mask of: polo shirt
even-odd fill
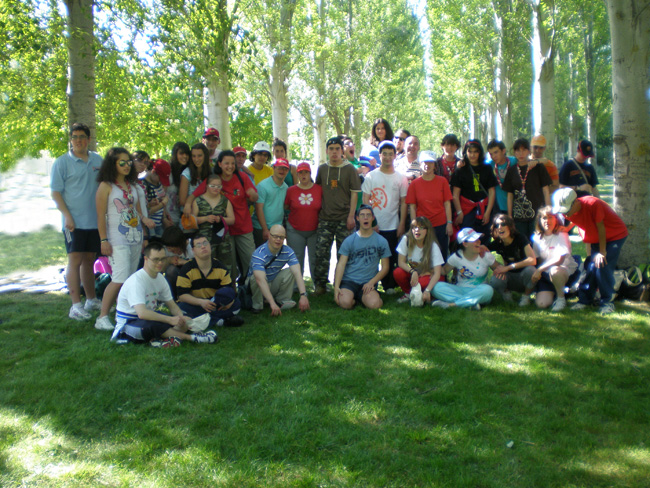
[[[99,184],[97,180],[98,173],[103,161],[99,154],[89,151],[87,162],[77,157],[71,151],[56,159],[52,167],[50,187],[52,191],[60,192],[67,207],[74,220],[76,229],[97,229],[97,215],[95,197]],[[62,228],[65,220],[62,216]]]
[[[269,250],[268,242],[263,244],[254,251],[251,260],[248,276],[252,276],[254,271],[262,271],[266,273],[268,283],[272,282],[285,265],[291,266],[299,264],[294,252],[290,247],[284,244],[276,256]],[[278,257],[273,260],[274,256]]]
[[[217,290],[232,283],[230,273],[220,261],[216,259],[212,259],[211,269],[207,275],[203,275],[195,258],[182,267],[177,279],[177,292],[178,296],[189,294],[200,299],[208,299],[212,298]]]
[[[273,178],[272,176],[260,182],[257,187],[258,193],[258,199],[256,204],[263,204],[264,215],[267,227],[269,229],[274,225],[278,225],[282,224],[284,217],[284,203],[288,188],[287,184],[283,182],[281,185],[277,185]],[[253,227],[256,229],[263,229],[255,211],[252,216]]]

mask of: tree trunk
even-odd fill
[[[313,116],[314,140],[314,161],[317,167],[318,166],[326,162],[326,125],[326,113],[325,108],[321,105],[315,105]]]
[[[288,143],[288,91],[286,81],[286,77],[283,67],[282,69],[283,61],[281,55],[276,55],[274,59],[271,69],[270,85],[272,112],[273,132],[274,136]]]
[[[614,168],[614,208],[628,226],[629,236],[622,250],[619,266],[637,265],[648,262],[650,257],[650,241],[649,237],[650,221],[650,145],[647,140],[650,129],[650,103],[647,97],[647,91],[650,84],[650,74],[648,69],[650,58],[650,2],[646,0],[606,0],[610,24],[612,63]]]
[[[555,100],[554,67],[555,49],[553,39],[554,33],[548,25],[543,3],[551,3],[551,8],[555,8],[551,2],[543,2],[539,0],[532,3],[533,11],[533,30],[532,55],[534,72],[533,89],[533,134],[544,134],[547,141],[547,154],[551,155],[555,154]]]
[[[229,85],[227,72],[220,73],[216,69],[207,74],[207,94],[206,98],[207,114],[207,127],[214,127],[220,132],[221,148],[228,149],[232,147],[231,137],[229,123],[229,115],[228,111],[229,103]]]
[[[594,80],[594,74],[595,66],[593,51],[593,11],[588,16],[588,20],[584,35],[584,51],[586,75],[585,77],[586,87],[586,108],[587,138],[592,142],[595,155],[593,160],[597,162],[597,141],[596,124],[595,103]]]
[[[68,114],[68,129],[75,123],[85,123],[89,128],[93,136],[90,140],[89,149],[96,150],[96,122],[95,75],[94,71],[95,65],[93,0],[65,0],[67,11],[67,22],[69,34],[67,45],[68,49],[69,65],[67,98]]]

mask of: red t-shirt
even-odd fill
[[[628,231],[624,223],[621,219],[607,203],[600,199],[592,196],[585,196],[577,199],[582,205],[580,210],[567,219],[574,223],[578,226],[580,235],[585,243],[594,244],[599,244],[598,232],[596,224],[603,221],[606,231],[606,241],[609,242],[621,239],[628,235]]]
[[[322,205],[322,189],[320,185],[315,184],[308,190],[304,190],[295,185],[290,187],[287,191],[284,204],[289,210],[288,221],[295,230],[308,232],[316,230],[318,225],[318,215]]]
[[[232,178],[228,181],[222,178],[222,192],[232,204],[234,213],[235,221],[233,225],[229,226],[229,233],[232,235],[241,235],[253,232],[252,221],[247,200],[246,191],[251,188],[258,192],[246,173],[240,172],[241,179],[245,186],[242,186],[237,175],[233,174]],[[206,192],[207,182],[205,179],[193,193],[196,198]]]
[[[444,202],[452,200],[452,196],[449,183],[443,176],[436,176],[431,180],[427,181],[420,177],[413,181],[410,185],[407,192],[406,201],[407,205],[412,204],[416,204],[416,216],[424,216],[429,219],[433,227],[436,227],[447,223],[447,218],[444,207]]]

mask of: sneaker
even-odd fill
[[[478,303],[468,308],[471,310],[480,311],[481,309],[480,303],[479,305]]]
[[[71,306],[69,313],[69,318],[79,321],[82,321],[91,319],[91,315],[82,307],[80,303],[79,304],[75,304]]]
[[[587,305],[579,302],[571,306],[571,310],[577,311],[586,309],[589,306]]]
[[[315,285],[314,295],[317,296],[321,296],[327,293],[327,290],[325,286],[317,285],[316,287]]]
[[[198,343],[209,343],[211,344],[217,342],[218,338],[217,337],[217,333],[210,330],[202,333],[196,333],[192,334],[192,341]]]
[[[601,306],[600,305],[599,311],[601,315],[606,315],[615,312],[615,307],[613,303],[609,302],[610,303],[606,303]]]
[[[97,311],[101,311],[101,307],[102,303],[101,300],[97,299],[98,298],[95,298],[91,299],[87,299],[84,305],[84,310],[88,312]]]
[[[435,307],[437,307],[445,309],[450,307],[450,303],[440,300],[436,300],[432,302],[432,306]]]
[[[519,307],[525,307],[529,305],[530,305],[530,296],[528,295],[522,295],[522,296],[519,301],[518,304]]]
[[[284,301],[280,307],[281,310],[288,310],[293,308],[296,306],[296,302],[292,300],[286,300],[288,301]]]
[[[262,311],[262,309],[252,308],[251,311],[251,313],[256,315],[261,313]]]
[[[239,327],[243,325],[245,320],[241,317],[237,315],[234,316],[229,318],[228,318],[223,321],[223,326],[226,327]]]
[[[397,294],[398,292],[398,288],[389,288],[385,290],[385,293],[389,295]]]
[[[513,300],[512,292],[508,291],[504,291],[506,292],[503,292],[502,297],[503,301],[507,303],[514,303],[514,298]]]
[[[404,294],[403,296],[397,299],[397,303],[399,304],[410,303],[410,295],[408,294]]]
[[[111,322],[108,316],[106,315],[107,316],[99,317],[97,318],[95,324],[95,328],[99,330],[112,331],[115,327]]]
[[[552,312],[559,312],[563,310],[566,306],[566,300],[563,296],[562,298],[557,298],[554,303],[551,309]]]
[[[175,337],[171,337],[166,339],[154,339],[150,341],[150,346],[158,348],[169,348],[178,347],[182,345],[181,340]]]

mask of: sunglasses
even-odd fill
[[[132,166],[133,162],[132,160],[126,160],[122,161],[118,161],[118,165],[121,167],[130,166]]]

